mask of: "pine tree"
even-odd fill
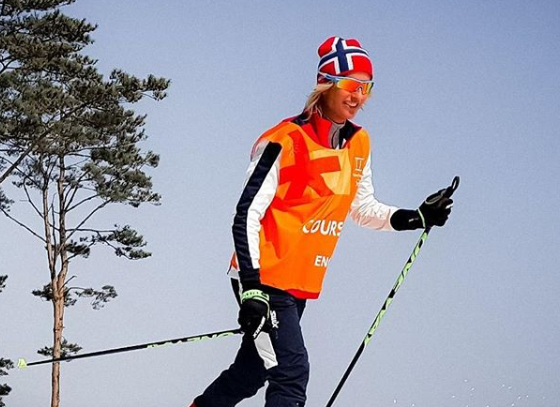
[[[140,144],[147,137],[144,131],[145,117],[127,108],[147,96],[155,100],[164,99],[169,80],[152,76],[141,79],[120,70],[114,70],[107,79],[96,69],[96,61],[82,53],[84,47],[92,43],[90,35],[96,27],[88,22],[65,16],[60,8],[75,0],[3,0],[0,10],[0,171],[0,183],[9,177],[39,222],[19,218],[10,211],[8,198],[0,191],[0,213],[36,237],[47,252],[49,282],[32,293],[52,303],[54,313],[52,346],[43,348],[39,353],[56,358],[76,352],[81,348],[63,338],[65,308],[74,305],[80,297],[93,298],[92,307],[99,308],[117,295],[114,287],[107,285],[98,289],[71,286],[70,266],[75,259],[88,257],[93,246],[102,245],[110,247],[116,255],[131,259],[143,259],[151,254],[144,249],[144,238],[129,225],[96,226],[97,215],[114,203],[137,207],[144,203],[158,204],[160,196],[152,190],[152,180],[145,171],[158,165],[159,156],[151,151],[141,151]],[[52,386],[51,407],[58,407],[60,403],[60,363],[52,365]]]

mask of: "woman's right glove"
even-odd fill
[[[449,187],[440,190],[437,192],[429,196],[420,206],[418,210],[420,217],[422,218],[423,228],[435,226],[444,226],[450,214],[453,205],[453,201],[450,197]]]
[[[436,226],[443,226],[446,222],[450,214],[454,201],[450,198],[458,184],[458,180],[449,187],[442,189],[428,197],[420,206],[417,210],[399,209],[392,214],[390,221],[393,228],[398,231],[407,230],[411,230]]]
[[[269,295],[258,289],[251,289],[242,292],[241,302],[238,320],[242,331],[251,335],[256,338],[263,329],[270,315],[269,299]]]

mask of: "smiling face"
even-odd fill
[[[369,97],[369,94],[364,96],[360,90],[352,92],[333,86],[322,95],[321,105],[321,109],[324,117],[336,123],[343,123],[347,120],[352,120]],[[366,81],[372,78],[366,73],[358,72],[347,76],[349,77]]]

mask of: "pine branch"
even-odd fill
[[[48,129],[42,134],[35,139],[24,152],[20,154],[18,158],[12,163],[8,169],[3,172],[5,173],[0,174],[0,184],[2,184],[5,180],[21,163],[33,150],[49,133]]]

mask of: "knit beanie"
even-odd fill
[[[373,80],[373,66],[366,50],[362,48],[360,43],[355,39],[345,39],[334,36],[322,43],[318,49],[318,54],[320,58],[318,66],[318,81],[321,81],[321,73],[337,76],[347,76],[353,73],[360,72],[368,73]]]

